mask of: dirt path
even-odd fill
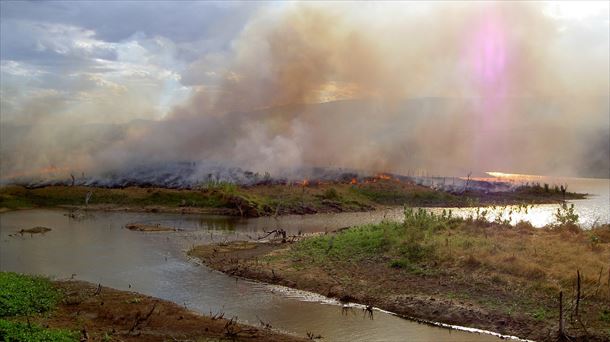
[[[54,328],[76,329],[81,331],[82,341],[142,341],[146,342],[161,341],[259,341],[284,342],[305,340],[295,337],[276,333],[271,330],[238,324],[228,318],[203,316],[190,311],[183,307],[167,301],[132,292],[121,291],[105,287],[98,287],[87,282],[68,281],[54,283],[65,295],[60,305],[46,317],[37,317],[37,323]]]

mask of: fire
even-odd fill
[[[304,187],[309,185],[310,183],[308,179],[304,179],[301,183],[302,186]]]
[[[356,178],[352,178],[350,182],[350,184],[352,184],[353,185],[358,183]]]
[[[6,176],[2,177],[6,179],[11,179],[23,177],[30,177],[50,175],[56,175],[62,173],[69,173],[71,169],[60,167],[50,166],[48,167],[42,168],[38,170],[34,171],[19,172],[6,175]]]
[[[375,176],[375,177],[379,179],[385,180],[389,180],[393,178],[389,175],[382,173],[380,173]]]

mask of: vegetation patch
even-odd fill
[[[61,296],[48,279],[41,277],[23,275],[11,272],[0,272],[0,317],[4,317],[30,315],[37,313],[42,313],[51,310],[60,300]]]
[[[24,208],[65,206],[84,208],[160,211],[175,212],[197,212],[227,214],[251,217],[293,214],[305,214],[337,212],[367,211],[390,205],[407,205],[415,207],[451,207],[500,205],[520,203],[556,203],[566,199],[583,198],[584,195],[544,189],[528,185],[511,192],[491,193],[468,191],[459,194],[441,191],[417,185],[412,182],[387,178],[372,178],[363,183],[342,182],[313,182],[278,184],[262,184],[254,186],[244,186],[223,182],[208,182],[191,189],[176,189],[145,187],[103,188],[80,186],[49,186],[37,188],[27,188],[20,186],[0,186],[0,209],[7,210]]]
[[[609,340],[610,333],[607,329],[610,303],[610,224],[582,230],[577,224],[578,217],[569,205],[559,207],[555,223],[543,228],[535,228],[525,221],[511,226],[508,219],[502,217],[493,222],[488,221],[485,208],[466,218],[453,217],[449,210],[436,215],[423,209],[405,208],[404,222],[386,222],[343,229],[336,232],[305,237],[292,244],[260,244],[256,250],[246,253],[229,246],[196,247],[190,254],[199,257],[211,267],[231,274],[316,292],[346,301],[352,301],[375,306],[404,315],[485,329],[537,340],[545,340],[558,336],[559,308],[559,292],[563,294],[564,335],[574,340]]]
[[[79,341],[80,334],[66,329],[48,329],[36,324],[30,324],[23,322],[11,321],[0,319],[0,340],[8,342],[72,342]]]
[[[27,342],[128,341],[148,342],[183,341],[248,341],[283,342],[304,340],[299,338],[239,324],[234,319],[228,320],[221,316],[209,317],[198,315],[180,305],[132,292],[122,291],[78,281],[53,282],[41,277],[29,276],[8,272],[0,272],[0,341],[13,342]]]

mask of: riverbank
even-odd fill
[[[50,186],[38,188],[27,188],[20,186],[0,186],[0,212],[9,210],[35,208],[63,207],[75,210],[91,210],[161,212],[192,214],[214,214],[249,217],[270,216],[295,214],[300,215],[307,214],[370,211],[400,205],[407,205],[417,207],[470,207],[474,206],[557,203],[565,199],[578,199],[585,198],[585,194],[562,193],[556,189],[530,186],[507,192],[496,192],[466,191],[458,194],[446,192],[414,184],[409,181],[372,177],[371,181],[355,184],[342,182],[326,183],[319,182],[285,185],[277,184],[271,185],[241,186],[225,183],[214,184],[198,189],[143,188],[139,187],[117,188],[99,188],[80,186]]]
[[[384,223],[342,230],[336,233],[309,237],[292,244],[239,242],[229,244],[195,247],[189,254],[200,259],[211,268],[233,275],[318,293],[345,301],[375,306],[404,316],[482,329],[534,340],[556,340],[559,329],[559,292],[563,292],[563,315],[566,327],[564,333],[574,340],[604,341],[610,338],[610,227],[606,225],[585,231],[570,222],[540,229],[523,222],[516,226],[473,219],[459,219],[443,215],[433,215],[418,211],[409,211],[403,223]],[[580,274],[580,296],[576,285]],[[570,213],[568,209],[562,213],[565,217]]]
[[[25,276],[2,272],[0,276],[0,335],[7,340],[18,342],[52,341],[146,341],[270,341],[285,342],[306,340],[291,336],[279,334],[268,329],[242,325],[227,317],[222,317],[220,313],[213,317],[200,315],[190,311],[186,308],[170,302],[132,292],[122,291],[78,281],[59,281],[51,282],[44,278]]]

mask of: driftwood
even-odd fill
[[[276,229],[268,232],[264,232],[267,234],[262,237],[259,237],[258,240],[261,240],[266,238],[273,234],[276,238],[281,236],[282,240],[282,243],[286,243],[287,236],[287,232],[283,229]]]
[[[135,320],[133,325],[129,331],[129,333],[133,333],[141,324],[147,321],[152,315],[156,307],[157,303],[158,302],[154,302],[152,307],[150,311],[147,314],[142,317],[139,311],[136,315]]]

